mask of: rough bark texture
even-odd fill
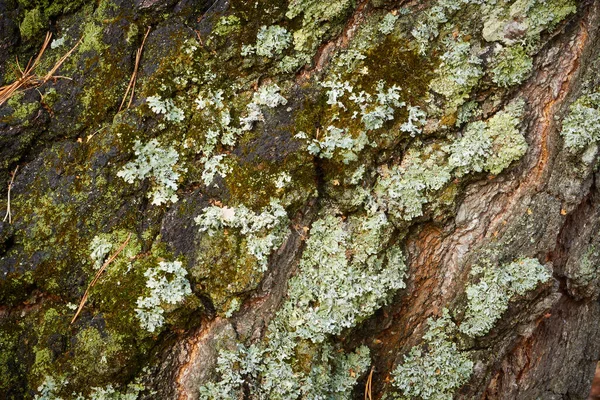
[[[434,399],[587,399],[600,353],[600,236],[600,183],[597,178],[600,102],[592,99],[600,90],[600,3],[596,1],[393,1],[389,0],[275,1],[108,0],[94,1],[0,0],[0,85],[17,81],[24,62],[38,53],[46,30],[55,38],[35,72],[41,77],[83,36],[83,40],[48,82],[13,95],[0,109],[0,181],[14,184],[0,188],[0,209],[11,208],[11,219],[0,222],[0,398],[132,398],[187,399],[210,398],[368,398],[392,397]],[[525,277],[527,265],[536,265],[540,278],[524,291],[505,292],[485,307],[507,300],[491,327],[475,335],[463,328],[493,311],[472,315],[471,290],[510,263],[518,263]],[[158,301],[164,321],[151,330],[140,321],[140,299],[151,296],[150,271],[180,260],[190,290],[171,302]],[[437,321],[444,321],[441,343],[452,348],[445,356],[466,368],[434,366],[424,380],[399,373],[419,348],[413,369],[417,374],[437,345],[427,335]],[[158,152],[146,176],[126,181],[122,172],[140,156],[132,150],[156,138],[158,147],[178,153],[171,164]],[[70,320],[95,272],[131,233],[132,238],[100,277],[76,322]],[[572,146],[567,132],[580,101],[587,109],[583,124],[569,131],[594,137]],[[232,215],[250,225],[278,207],[285,213],[251,234],[233,222]],[[131,106],[119,110],[142,43],[143,47]],[[265,269],[251,247],[252,237],[275,236],[267,248]],[[161,185],[158,169],[166,167],[176,188],[155,205]],[[323,271],[337,271],[341,288],[351,278],[362,283],[341,294]],[[213,179],[206,179],[210,157],[217,155],[226,160]],[[395,271],[405,284],[379,287],[364,276],[382,281]],[[305,293],[324,282],[331,287],[304,301],[296,289],[306,284]],[[476,130],[485,150],[466,150],[467,137]],[[216,209],[218,225],[214,230],[196,218]],[[412,105],[427,114],[405,129]],[[285,28],[283,36],[261,39],[274,26]],[[394,249],[400,249],[405,260],[392,269]],[[378,122],[369,124],[367,114],[382,106]],[[261,113],[245,127],[243,119],[252,113],[252,103]],[[381,100],[394,86],[399,86],[398,99]],[[349,99],[364,89],[371,100]],[[152,96],[159,96],[163,112],[152,107]],[[330,314],[311,317],[333,302]],[[279,389],[289,382],[298,386],[297,391]],[[254,348],[262,361],[248,362]],[[261,100],[260,91],[274,88],[279,88]],[[347,301],[360,312],[343,311]],[[444,385],[438,374],[458,383]],[[211,129],[220,135],[211,146]],[[326,255],[313,256],[321,245]],[[225,382],[229,373],[240,381]],[[371,145],[359,144],[363,134]],[[513,273],[511,281],[526,279]]]

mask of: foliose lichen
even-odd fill
[[[600,139],[600,93],[596,93],[580,96],[569,108],[569,114],[563,119],[561,134],[565,141],[566,146],[573,149],[582,149],[591,143],[596,142]]]
[[[532,69],[533,65],[533,60],[526,52],[522,45],[516,45],[502,48],[498,53],[494,61],[492,71],[492,78],[494,82],[503,87],[509,87],[521,83],[528,75]]]
[[[143,274],[147,279],[146,286],[149,290],[148,296],[142,296],[137,299],[137,307],[135,310],[141,326],[149,332],[153,332],[158,328],[162,327],[164,323],[164,304],[169,304],[174,305],[183,301],[187,295],[191,294],[191,288],[189,282],[186,277],[187,272],[180,261],[168,262],[160,261],[156,268],[150,268]]]
[[[280,246],[285,238],[289,233],[288,225],[289,221],[285,210],[278,200],[272,199],[270,205],[266,207],[259,213],[254,213],[243,205],[234,208],[214,206],[206,208],[203,213],[195,218],[195,222],[200,228],[200,232],[206,232],[211,236],[226,228],[238,229],[240,234],[246,238],[245,250],[256,259],[256,268],[261,271],[266,271],[268,258],[272,251]]]
[[[257,35],[256,43],[254,46],[248,45],[242,47],[242,56],[247,56],[253,54],[269,58],[280,55],[284,50],[290,46],[292,39],[292,35],[283,27],[276,25],[270,26],[268,27],[263,25],[260,29]]]
[[[524,109],[524,101],[520,99],[508,104],[502,111],[496,114],[486,122],[478,121],[468,124],[461,138],[445,148],[450,153],[449,162],[450,166],[455,169],[457,177],[473,171],[478,172],[485,170],[496,175],[509,166],[512,162],[521,158],[527,150],[527,144],[519,129]]]
[[[540,283],[548,281],[551,277],[550,272],[536,259],[524,258],[508,264],[497,266],[492,265],[488,262],[483,265],[477,265],[471,270],[472,275],[481,275],[478,283],[469,285],[466,289],[468,303],[464,319],[459,328],[461,332],[473,337],[483,336],[489,332],[496,322],[508,308],[510,300],[516,295],[523,295],[534,288]]]
[[[399,399],[452,400],[456,390],[466,383],[472,374],[474,364],[467,353],[460,350],[452,340],[452,336],[456,330],[456,326],[450,318],[449,311],[444,309],[443,314],[440,318],[428,320],[429,328],[427,332],[423,337],[423,343],[412,348],[408,354],[404,356],[403,362],[396,367],[392,374],[394,379],[393,384],[400,392]]]
[[[238,345],[234,351],[221,351],[217,370],[221,379],[201,387],[201,398],[215,399],[224,394],[232,398],[241,394],[244,387],[254,396],[278,399],[321,398],[346,399],[360,374],[366,371],[369,361],[369,348],[359,347],[354,353],[344,354],[328,341],[332,336],[360,322],[383,304],[395,290],[404,287],[405,263],[400,249],[394,246],[386,249],[386,243],[390,240],[393,229],[383,213],[349,217],[346,221],[332,214],[327,214],[312,225],[307,245],[300,262],[298,275],[289,280],[288,298],[267,328],[265,341],[248,346]]]
[[[180,173],[186,170],[176,165],[179,158],[177,151],[173,147],[162,148],[156,139],[152,139],[148,143],[143,144],[137,139],[134,144],[134,153],[137,159],[128,163],[116,174],[129,183],[133,183],[137,180],[142,180],[148,178],[152,178],[153,188],[149,194],[152,198],[152,204],[159,205],[169,202],[175,202],[179,199],[176,193]]]

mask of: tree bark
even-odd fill
[[[32,398],[48,387],[49,376],[58,384],[54,396],[90,396],[100,387],[132,392],[138,398],[199,399],[210,382],[220,382],[227,372],[217,368],[224,351],[255,344],[266,361],[277,331],[273,324],[283,321],[285,306],[294,307],[293,288],[306,271],[318,224],[331,215],[350,236],[362,240],[351,219],[364,217],[373,203],[390,222],[371,256],[387,260],[390,249],[400,247],[405,258],[404,287],[382,294],[375,307],[339,331],[326,331],[323,341],[291,335],[296,347],[290,364],[296,376],[307,376],[326,344],[334,349],[325,363],[365,346],[370,350],[368,369],[341,371],[355,381],[351,390],[334,398],[377,399],[395,394],[424,399],[587,399],[600,355],[599,250],[600,202],[597,179],[598,147],[594,140],[578,151],[565,144],[565,119],[574,113],[572,105],[600,86],[600,2],[580,1],[560,20],[544,25],[537,38],[531,39],[533,11],[511,16],[500,39],[484,34],[493,13],[517,9],[520,2],[500,1],[494,7],[466,1],[452,9],[447,2],[371,1],[333,1],[326,10],[314,11],[308,1],[257,2],[256,8],[243,1],[104,1],[93,4],[73,3],[53,11],[37,2],[0,1],[0,84],[8,85],[20,78],[13,61],[17,54],[21,62],[36,54],[46,29],[66,42],[47,49],[36,74],[41,77],[83,36],[83,41],[48,82],[24,90],[0,106],[0,175],[13,186],[0,189],[0,207],[11,209],[11,221],[0,222],[0,375],[0,391],[5,399]],[[400,100],[428,111],[417,136],[401,132],[409,110],[400,106],[375,129],[363,129],[373,145],[354,150],[357,159],[344,160],[341,145],[327,158],[324,141],[334,106],[345,134],[358,141],[351,113],[326,96],[328,79],[350,82],[356,95],[363,88],[376,97],[376,81],[402,86]],[[493,120],[521,98],[525,105],[516,130],[526,141],[526,151],[497,174],[473,167],[464,175],[449,161],[452,148],[476,121],[492,126]],[[428,354],[434,350],[426,335],[447,309],[454,328],[446,328],[445,340],[472,363],[467,378],[447,393],[413,395],[399,387],[398,365],[408,364],[412,348]],[[474,267],[486,265],[493,270],[524,259],[537,261],[550,275],[531,289],[512,296],[490,330],[471,337],[463,332],[471,303],[468,290],[484,280]],[[394,214],[390,195],[378,189],[395,167],[408,168],[410,150],[435,158],[428,146],[444,153],[438,162],[450,176],[440,187],[419,189],[424,198],[420,215]],[[231,160],[228,169],[208,185],[203,177],[209,122],[203,108],[193,101],[217,92],[224,91],[226,112],[240,126],[253,100],[263,112],[248,129],[238,131],[235,144],[217,143],[218,153]],[[191,291],[177,301],[159,303],[165,322],[152,333],[139,326],[139,300],[150,293],[148,272],[163,262],[181,261]],[[223,216],[247,206],[247,219],[266,211],[273,197],[286,209],[285,235],[268,251],[265,271],[259,269],[249,249],[250,236]],[[119,175],[136,156],[133,142],[148,143],[152,140],[179,153],[168,173],[174,173],[177,201],[152,204],[161,181],[156,172],[128,182]],[[479,75],[455,110],[432,82],[450,75],[447,43],[467,44],[476,62],[463,59],[458,68],[473,66]],[[519,82],[501,85],[494,70],[502,50],[527,42],[531,66]],[[134,239],[100,278],[76,322],[69,323],[94,273],[94,243],[106,239],[110,249],[100,256],[100,266],[119,247],[128,232]],[[241,375],[238,398],[280,398],[264,389],[268,379],[264,368]],[[286,46],[273,56],[260,55],[260,28],[281,25],[291,33]],[[419,54],[415,30],[438,5],[447,13],[424,54]],[[279,68],[284,56],[301,57],[294,47],[300,32],[316,43],[290,72]],[[141,59],[131,108],[119,110],[140,47]],[[156,112],[147,98],[160,94],[184,114],[182,122],[168,120],[172,109]],[[277,82],[285,101],[270,107],[256,99],[260,89]],[[223,213],[216,233],[201,229],[197,218],[211,208]],[[529,2],[551,20],[568,1],[555,0],[550,8]],[[343,64],[340,53],[358,49],[365,58]],[[463,123],[456,121],[469,100],[477,108]],[[348,176],[360,167],[366,170],[358,184],[349,184]],[[348,245],[346,251],[349,271],[360,250]],[[513,40],[505,32],[516,23],[527,27]],[[390,33],[380,24],[385,15],[394,16]],[[282,172],[291,177],[291,184],[273,185]],[[254,45],[254,54],[240,56],[241,45]],[[299,15],[286,15],[295,5],[307,4]],[[302,31],[312,11],[317,23]],[[375,203],[353,201],[362,192]],[[310,128],[308,140],[299,139],[297,134]],[[328,259],[315,269],[334,268]],[[310,144],[319,142],[320,151],[310,151]],[[134,381],[144,390],[126,389]],[[306,392],[289,398],[312,398]],[[314,299],[306,308],[319,309]]]

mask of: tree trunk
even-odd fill
[[[344,399],[587,399],[600,355],[600,237],[600,195],[596,175],[600,134],[600,2],[561,0],[352,1],[130,0],[55,2],[0,0],[0,174],[7,185],[0,190],[0,208],[8,210],[0,230],[0,394],[6,399],[37,398],[280,399],[313,398]],[[24,63],[42,53],[28,77]],[[47,30],[54,36],[42,45]]]

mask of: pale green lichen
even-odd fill
[[[404,358],[403,362],[396,367],[392,374],[394,378],[393,384],[402,394],[395,397],[402,399],[443,400],[452,400],[456,390],[466,383],[472,374],[474,364],[466,353],[459,350],[456,344],[451,340],[451,336],[456,329],[455,324],[451,321],[448,311],[444,310],[442,317],[428,320],[429,328],[427,332],[423,337],[423,344],[414,346]]]
[[[310,61],[313,54],[321,43],[323,39],[332,33],[341,19],[355,4],[355,0],[333,0],[328,2],[324,2],[319,0],[290,0],[285,17],[292,19],[302,16],[302,24],[301,28],[294,31],[293,40],[295,55],[291,57],[285,62],[285,67],[289,72]]]
[[[519,129],[520,124],[524,110],[524,100],[518,100],[509,104],[501,111],[496,114],[486,122],[478,121],[468,124],[461,138],[444,149],[450,153],[449,164],[454,169],[457,176],[461,176],[471,172],[479,172],[486,170],[493,174],[498,174],[506,168],[514,161],[520,159],[525,153],[527,149],[527,144]]]
[[[565,141],[565,145],[570,148],[577,149],[582,149],[591,143],[596,142],[600,139],[600,93],[592,93],[592,94],[581,96],[570,106],[568,115],[563,119],[561,134]]]
[[[109,239],[108,235],[96,235],[92,240],[89,247],[90,253],[90,258],[93,260],[95,269],[99,269],[101,267],[113,246]]]
[[[425,55],[430,46],[439,35],[441,26],[449,21],[453,14],[460,10],[462,6],[470,4],[481,4],[484,0],[439,0],[437,4],[427,9],[427,11],[420,15],[416,24],[411,33],[415,40],[419,54]]]
[[[523,295],[534,288],[540,283],[548,281],[551,277],[550,272],[537,259],[525,258],[511,263],[499,266],[495,266],[488,262],[483,265],[477,265],[471,270],[471,275],[481,275],[478,283],[469,285],[466,289],[468,303],[464,319],[460,326],[460,331],[472,337],[482,336],[487,334],[508,308],[510,300],[516,295]]]
[[[425,124],[427,114],[417,106],[407,106],[408,114],[408,120],[401,125],[400,128],[401,131],[408,133],[413,137],[422,132],[422,128]]]
[[[462,36],[455,37],[457,38],[447,37],[442,42],[446,49],[445,53],[441,57],[442,61],[437,71],[437,77],[431,81],[430,88],[435,92],[445,97],[446,101],[445,107],[450,111],[454,111],[468,99],[471,91],[478,83],[483,74],[483,70],[481,66],[481,60],[473,51],[471,45],[468,41],[464,40]]]
[[[484,18],[484,27],[482,33],[485,40],[490,41],[500,41],[508,45],[523,41],[528,48],[535,48],[543,31],[552,29],[567,16],[576,11],[576,2],[572,0],[521,0],[510,2],[506,1],[498,2],[487,1],[481,11]]]
[[[413,148],[408,151],[400,165],[395,165],[390,168],[386,166],[381,167],[378,180],[374,190],[378,204],[391,215],[398,219],[408,221],[423,214],[423,207],[428,201],[428,194],[441,188],[451,179],[451,168],[444,163],[445,152],[428,147],[421,151]]]
[[[461,138],[450,145],[447,150],[450,154],[449,161],[449,165],[455,169],[455,174],[459,177],[471,172],[482,172],[486,165],[486,161],[490,154],[492,145],[492,141],[486,131],[487,124],[481,121],[477,121],[467,125]]]
[[[160,96],[156,95],[155,96],[151,96],[146,99],[149,106],[154,113],[159,114],[163,114],[167,121],[179,122],[183,121],[185,117],[182,109],[176,107],[172,99],[168,99],[162,100]]]
[[[111,383],[104,387],[92,387],[89,396],[85,396],[81,394],[72,393],[69,397],[65,397],[64,400],[70,398],[76,400],[137,400],[141,392],[147,388],[137,379],[122,390],[117,390]],[[34,397],[35,400],[63,400],[59,393],[62,388],[68,383],[66,378],[62,377],[56,378],[52,376],[48,375],[37,389],[38,393]]]
[[[264,121],[264,116],[259,106],[265,106],[270,108],[274,108],[278,106],[287,104],[287,100],[280,94],[280,87],[276,84],[267,84],[260,87],[253,95],[253,101],[246,105],[247,111],[244,117],[240,118],[241,128],[244,132],[253,128],[255,122]]]
[[[391,236],[392,226],[383,212],[378,212],[374,214],[360,217],[350,217],[346,223],[339,217],[328,215],[312,224],[310,236],[300,262],[300,274],[290,280],[288,294],[290,299],[279,311],[278,320],[282,320],[287,327],[294,327],[296,336],[316,342],[324,341],[327,335],[340,333],[342,329],[351,327],[373,312],[386,302],[394,291],[404,287],[405,266],[402,254],[398,248],[392,248],[382,254],[383,246]]]
[[[343,400],[348,398],[359,376],[366,371],[370,362],[369,349],[363,345],[354,352],[348,354],[338,351],[331,345],[324,345],[318,350],[310,372],[306,373],[292,370],[291,366],[285,363],[284,354],[272,353],[278,349],[273,345],[264,348],[254,345],[248,347],[238,344],[234,351],[220,350],[216,370],[221,379],[217,383],[210,382],[200,388],[199,399],[206,400],[234,399],[243,397],[246,387],[252,397],[282,400],[305,398]],[[301,386],[297,383],[301,380]]]
[[[385,35],[389,34],[394,30],[395,24],[399,16],[392,13],[387,13],[382,19],[379,24],[378,27],[379,32],[380,32]]]
[[[136,160],[128,163],[116,174],[121,177],[128,183],[132,183],[136,180],[142,180],[148,178],[152,178],[153,188],[149,194],[152,198],[152,204],[159,205],[168,202],[175,202],[179,199],[175,192],[177,189],[177,182],[180,176],[180,172],[186,171],[176,165],[179,155],[173,147],[161,148],[157,140],[153,139],[144,145],[137,139],[134,144],[134,152],[136,156]]]
[[[191,288],[189,282],[186,277],[187,272],[180,261],[168,262],[160,261],[157,267],[148,269],[144,274],[147,280],[145,285],[149,290],[148,295],[138,297],[135,311],[142,327],[148,331],[153,332],[158,328],[162,327],[164,323],[164,304],[169,304],[174,305],[183,301],[187,295],[191,294]]]
[[[251,395],[260,398],[283,399],[312,398],[347,399],[360,374],[365,372],[369,364],[369,349],[361,346],[353,353],[345,354],[329,343],[331,336],[355,325],[370,315],[388,300],[395,290],[404,287],[403,279],[406,269],[401,251],[396,247],[386,248],[392,236],[393,228],[383,213],[351,216],[346,220],[332,214],[327,214],[313,224],[300,262],[298,274],[289,281],[288,298],[269,325],[264,342],[247,347],[240,345],[233,351],[221,351],[217,369],[220,380],[201,387],[201,399],[237,398],[246,386]]]
[[[522,45],[516,45],[502,48],[495,57],[492,70],[492,78],[494,82],[503,87],[509,87],[521,83],[528,75],[531,71],[533,66],[533,60],[526,52]]]
[[[243,46],[241,55],[245,56],[255,54],[259,56],[267,57],[271,58],[280,54],[291,45],[292,35],[283,27],[276,25],[271,26],[262,26],[257,35],[256,44],[253,46],[249,45]]]
[[[322,158],[331,159],[337,150],[345,164],[358,159],[358,153],[369,143],[367,135],[363,132],[356,138],[349,136],[345,131],[334,126],[329,126],[325,129],[325,133],[318,139],[313,139],[307,148],[308,152],[313,155],[317,155]],[[294,137],[307,139],[306,134],[302,132]]]
[[[366,130],[373,130],[381,128],[386,121],[393,120],[395,108],[405,107],[405,103],[400,101],[400,88],[394,85],[386,89],[384,81],[380,80],[377,85],[377,89],[376,100],[371,96],[366,93],[362,92],[357,95],[350,98],[356,102],[360,107],[362,116],[361,119]]]
[[[53,39],[50,45],[51,50],[52,49],[55,49],[64,45],[65,43],[66,37],[64,36],[62,37],[57,39]]]
[[[521,158],[526,152],[528,147],[525,138],[521,133],[519,128],[523,117],[525,103],[523,99],[519,99],[510,103],[501,111],[488,120],[487,125],[487,133],[492,140],[491,154],[486,163],[485,169],[493,174],[498,174],[509,166],[512,162]]]
[[[288,225],[289,221],[285,210],[278,200],[272,199],[269,205],[258,213],[254,213],[243,205],[234,208],[213,206],[207,208],[194,220],[202,232],[206,232],[212,236],[226,228],[238,229],[240,234],[246,238],[246,251],[256,259],[256,268],[264,272],[267,268],[268,258],[272,251],[280,246],[289,233]]]

